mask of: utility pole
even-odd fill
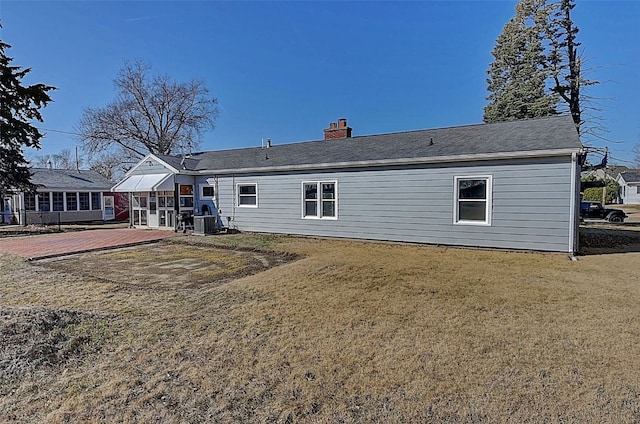
[[[602,192],[602,205],[605,206],[606,204],[607,181],[607,165],[608,151],[608,147],[606,147],[605,150],[605,165],[603,169],[604,175],[604,184]]]

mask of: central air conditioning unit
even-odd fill
[[[204,216],[194,216],[194,227],[193,234],[198,235],[208,235],[217,233],[216,226],[217,216],[206,215]]]

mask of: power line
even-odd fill
[[[44,128],[40,128],[36,127],[37,129],[42,131],[59,133],[63,134],[76,135],[80,136],[83,135],[75,132],[74,132],[59,130]]]

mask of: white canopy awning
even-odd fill
[[[131,175],[115,185],[112,189],[113,192],[147,192],[167,190],[172,191],[174,188],[170,177],[174,174],[168,173],[164,173],[160,174]]]

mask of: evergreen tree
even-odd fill
[[[0,40],[0,194],[12,189],[16,189],[24,191],[32,191],[36,188],[30,181],[31,174],[28,168],[28,163],[24,156],[23,147],[40,148],[39,142],[42,136],[38,129],[30,124],[34,120],[42,122],[42,118],[39,110],[52,100],[47,93],[55,88],[41,83],[23,87],[22,80],[30,71],[29,67],[25,69],[11,65],[13,58],[7,57],[6,52],[11,46]]]
[[[549,75],[546,64],[543,40],[547,29],[546,25],[549,12],[544,0],[521,0],[516,7],[516,15],[506,24],[491,53],[495,59],[488,71],[489,77],[487,81],[490,94],[487,98],[490,102],[484,109],[484,122],[494,122],[505,121],[546,116],[555,114],[558,101],[557,95],[546,92],[546,82]]]

